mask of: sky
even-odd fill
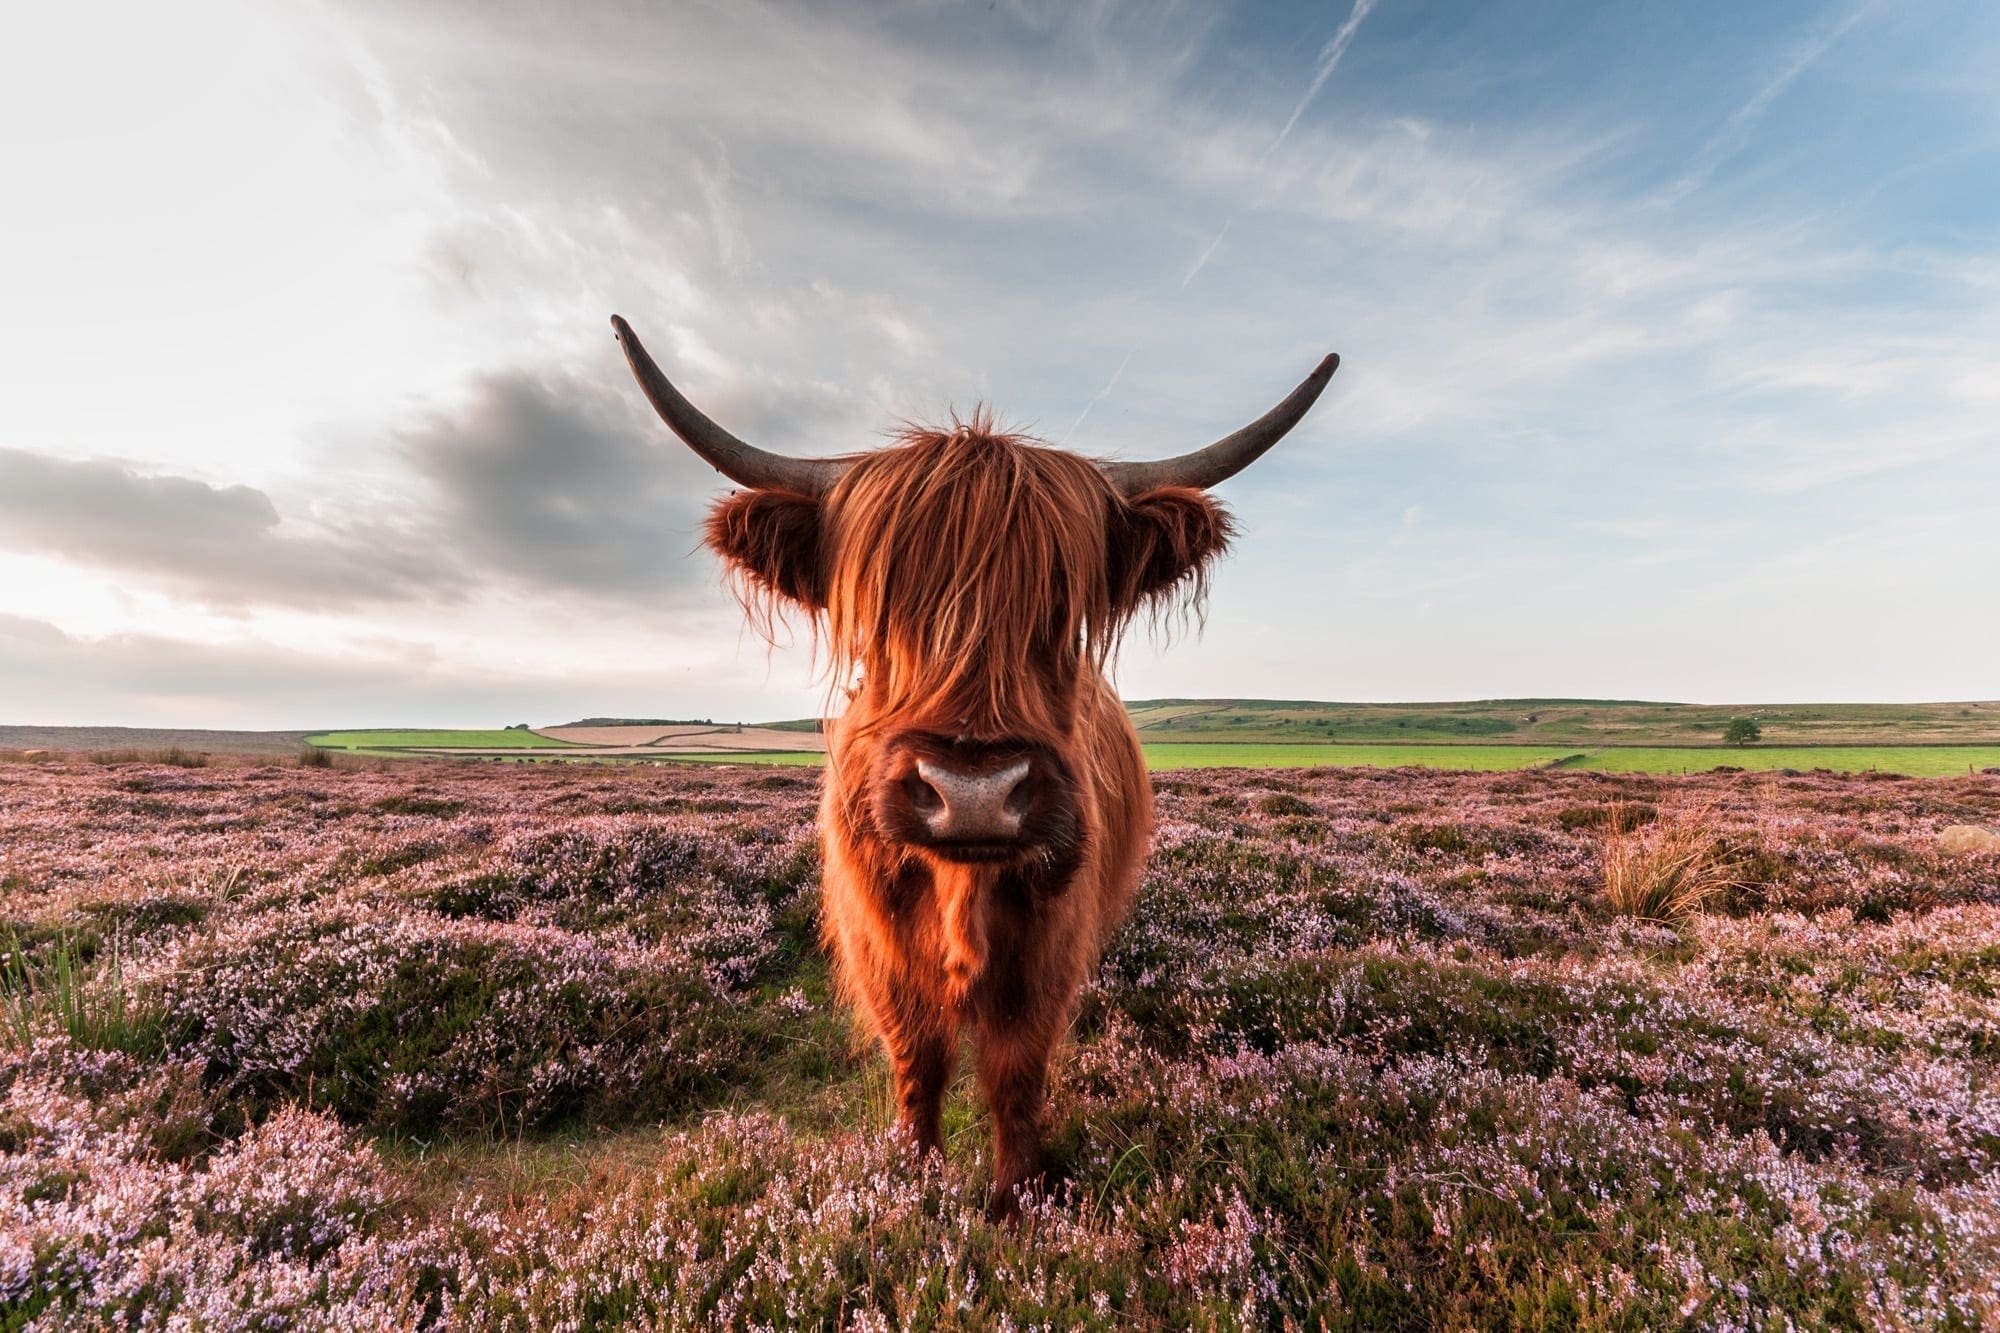
[[[0,68],[0,723],[253,727],[551,724],[589,715],[760,720],[812,715],[825,693],[805,635],[774,649],[746,630],[696,527],[725,484],[663,429],[632,386],[607,320],[624,314],[687,394],[739,436],[797,454],[848,452],[978,403],[1051,442],[1097,456],[1159,456],[1201,446],[1275,404],[1329,350],[1344,360],[1322,403],[1273,453],[1218,490],[1241,525],[1199,635],[1129,640],[1116,672],[1126,698],[1247,696],[1341,700],[1602,697],[1732,702],[2000,697],[2000,8],[1981,0],[1669,5],[1573,0],[897,4],[80,3],[17,16]]]

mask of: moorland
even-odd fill
[[[1668,777],[1565,770],[1200,769],[1157,774],[1160,825],[1136,907],[1081,1000],[1055,1080],[1053,1177],[1016,1228],[986,1223],[983,1109],[962,1080],[950,1094],[945,1161],[920,1162],[891,1134],[887,1072],[835,1003],[817,936],[812,771],[747,766],[479,764],[341,757],[209,759],[186,753],[0,762],[0,1323],[8,1327],[766,1327],[1988,1327],[2000,1318],[2000,853],[1951,851],[1946,828],[2000,822],[2000,778],[1731,772]],[[1666,865],[1693,847],[1700,892],[1632,897],[1630,870]]]

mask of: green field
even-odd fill
[[[1873,770],[1925,777],[1963,775],[2000,764],[2000,745],[1968,746],[1683,747],[1615,747],[1582,752],[1557,748],[1498,745],[1230,744],[1149,744],[1144,745],[1149,769],[1162,770],[1195,767],[1413,766],[1488,771],[1550,766],[1590,771],[1654,773],[1704,772],[1723,765],[1755,770],[1822,768],[1846,772]]]
[[[495,729],[371,729],[314,733],[304,736],[305,743],[322,748],[349,751],[393,750],[447,748],[473,750],[495,750],[537,748],[560,749],[572,748],[569,743],[545,737],[530,731]]]
[[[1495,744],[1373,744],[1310,742],[1147,742],[1144,749],[1149,770],[1170,770],[1200,767],[1420,767],[1488,771],[1554,766],[1592,771],[1656,773],[1701,772],[1723,765],[1759,770],[1823,768],[1851,772],[1874,770],[1926,777],[1959,775],[2000,764],[2000,745],[1948,745],[1687,747],[1635,746],[1592,748]],[[418,750],[452,749],[468,753],[529,749],[550,751],[550,759],[577,747],[530,732],[500,730],[378,729],[316,733],[304,737],[308,744],[345,752],[390,755]],[[822,753],[799,751],[748,751],[739,753],[633,755],[635,761],[813,766],[824,762]]]
[[[1573,749],[1519,746],[1268,743],[1147,743],[1143,746],[1149,770],[1168,770],[1199,767],[1314,767],[1318,766],[1389,767],[1412,766],[1498,771],[1548,765],[1577,752]]]

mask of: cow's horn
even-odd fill
[[[1129,497],[1163,487],[1207,488],[1224,481],[1250,465],[1294,427],[1315,402],[1339,366],[1338,354],[1330,354],[1287,398],[1259,419],[1202,449],[1169,459],[1139,462],[1108,462],[1102,465],[1109,480],[1123,494]]]
[[[825,495],[839,479],[849,464],[843,460],[797,458],[764,451],[737,438],[691,404],[662,373],[629,325],[615,314],[610,319],[621,347],[643,392],[663,420],[689,447],[723,474],[747,488],[763,490],[782,490],[813,496]]]

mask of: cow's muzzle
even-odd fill
[[[882,829],[893,838],[952,860],[974,862],[1010,861],[1072,837],[1076,822],[1072,787],[1060,762],[1044,748],[1011,742],[967,743],[916,735],[891,743],[886,771],[880,774],[874,802]]]
[[[1032,797],[1029,760],[1023,757],[1001,767],[961,768],[942,762],[919,758],[913,776],[905,781],[909,799],[933,839],[942,842],[1010,842],[1018,838]]]

